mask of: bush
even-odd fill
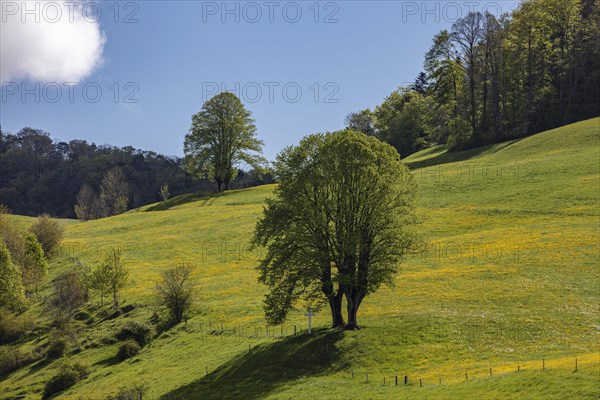
[[[45,213],[37,218],[37,219],[30,228],[30,232],[34,233],[40,243],[47,258],[48,258],[57,250],[64,235],[64,229],[57,221]]]
[[[88,298],[88,289],[86,286],[84,277],[79,271],[66,271],[59,275],[53,282],[53,292],[50,298],[50,306],[54,308],[58,315],[59,314],[63,313],[70,317],[75,310],[83,305]]]
[[[181,264],[165,271],[161,275],[161,281],[158,282],[155,288],[158,302],[166,307],[174,323],[178,323],[182,322],[185,316],[196,300],[197,296],[197,280],[192,278],[194,267],[189,264]]]
[[[147,386],[142,384],[136,384],[129,387],[121,389],[116,396],[110,397],[110,400],[143,400],[143,397],[147,390]]]
[[[46,353],[46,358],[51,359],[56,359],[62,357],[66,351],[68,344],[66,338],[59,337],[52,340],[49,345],[48,349]]]
[[[17,316],[6,310],[0,309],[0,345],[12,343],[20,339],[28,332],[34,329],[35,325],[31,318],[24,316]]]
[[[71,387],[79,381],[87,376],[87,368],[79,363],[76,363],[72,365],[67,364],[62,366],[59,372],[46,383],[43,394],[43,399],[47,399],[54,395]]]
[[[141,348],[135,340],[129,340],[120,345],[116,358],[120,361],[123,361],[134,356],[138,354]]]
[[[24,353],[16,347],[12,346],[2,346],[0,349],[0,376],[8,374],[13,372],[40,359],[36,355],[29,353]]]
[[[133,340],[137,342],[141,348],[148,344],[151,340],[154,334],[154,328],[150,325],[146,323],[135,321],[130,321],[125,324],[115,336],[118,340],[122,341],[129,340]]]

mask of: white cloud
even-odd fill
[[[0,81],[5,82],[21,79],[43,82],[78,82],[90,74],[102,61],[102,52],[106,40],[98,21],[94,21],[93,16],[84,15],[83,3],[70,2],[61,0],[55,1],[46,0],[31,2],[0,0]]]

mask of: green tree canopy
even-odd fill
[[[23,282],[27,287],[35,287],[48,272],[48,265],[42,246],[34,233],[26,231],[22,233],[22,238],[24,250],[20,262],[22,272]]]
[[[246,110],[239,98],[230,92],[223,92],[213,97],[204,104],[201,111],[193,115],[190,132],[186,135],[184,144],[185,162],[189,172],[202,178],[207,177],[215,180],[219,191],[227,190],[230,182],[237,173],[234,167],[242,162],[259,169],[265,161],[261,155],[263,142],[256,138],[256,129],[250,112]]]
[[[27,307],[27,301],[25,297],[25,293],[22,281],[21,273],[17,265],[13,263],[10,253],[3,240],[0,238],[0,307],[8,310],[12,312],[19,312],[24,311]]]
[[[265,300],[265,312],[268,323],[280,324],[297,302],[303,300],[315,307],[328,303],[331,311],[333,326],[358,330],[357,312],[364,298],[384,284],[393,284],[393,276],[398,271],[402,255],[413,246],[416,239],[413,224],[417,221],[414,211],[415,185],[412,175],[400,160],[399,155],[394,148],[374,138],[355,131],[347,130],[331,133],[306,136],[298,146],[285,148],[278,157],[275,165],[279,183],[273,198],[268,200],[263,215],[256,228],[253,243],[267,248],[266,255],[259,265],[259,280],[270,288]],[[343,296],[347,304],[347,324],[343,319],[341,309]]]
[[[92,288],[98,290],[102,296],[108,291],[113,297],[113,305],[115,309],[119,307],[119,293],[125,286],[129,276],[129,272],[125,265],[125,260],[121,250],[117,248],[111,248],[106,254],[100,265],[93,271],[91,279]]]

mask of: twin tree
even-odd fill
[[[414,209],[416,189],[412,175],[400,160],[400,156],[394,148],[375,138],[353,130],[345,130],[331,133],[310,135],[302,139],[299,145],[286,148],[278,156],[274,166],[278,184],[272,198],[267,199],[263,214],[256,227],[252,243],[266,248],[266,255],[258,266],[259,280],[270,288],[264,303],[266,321],[273,325],[283,323],[296,304],[302,302],[317,308],[329,304],[334,328],[359,329],[357,313],[364,298],[385,284],[392,285],[403,255],[414,246],[417,238],[413,228],[417,220]],[[188,165],[197,172],[212,174],[220,190],[227,188],[236,162],[242,160],[251,165],[263,161],[261,156],[251,155],[249,151],[259,152],[262,143],[256,138],[252,119],[237,97],[230,93],[222,93],[209,100],[198,114],[194,115],[192,129],[185,142]],[[341,312],[344,298],[347,306],[347,320]]]

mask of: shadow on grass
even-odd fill
[[[201,205],[208,205],[213,202],[216,198],[221,196],[223,193],[211,193],[201,192],[199,193],[193,193],[180,195],[167,200],[165,204],[161,202],[155,204],[151,206],[144,210],[144,212],[163,211],[167,210],[170,208],[182,205],[189,203],[198,201],[202,201],[204,203]]]
[[[103,360],[98,361],[93,364],[95,366],[101,366],[103,367],[112,366],[120,363],[122,361],[120,361],[115,357],[117,356],[112,356]]]
[[[325,373],[332,372],[332,365],[340,360],[340,353],[335,345],[343,336],[343,332],[330,330],[317,331],[312,335],[302,335],[289,337],[273,343],[262,344],[242,354],[235,357],[207,375],[200,377],[194,382],[176,389],[160,398],[162,400],[191,399],[259,399],[267,396],[281,386],[300,378],[320,375]]]
[[[411,170],[422,168],[429,167],[441,164],[464,161],[480,156],[492,154],[512,146],[522,140],[524,138],[517,139],[508,141],[462,151],[444,151],[445,147],[435,151],[433,156],[425,159],[412,162],[407,160],[405,163]]]

